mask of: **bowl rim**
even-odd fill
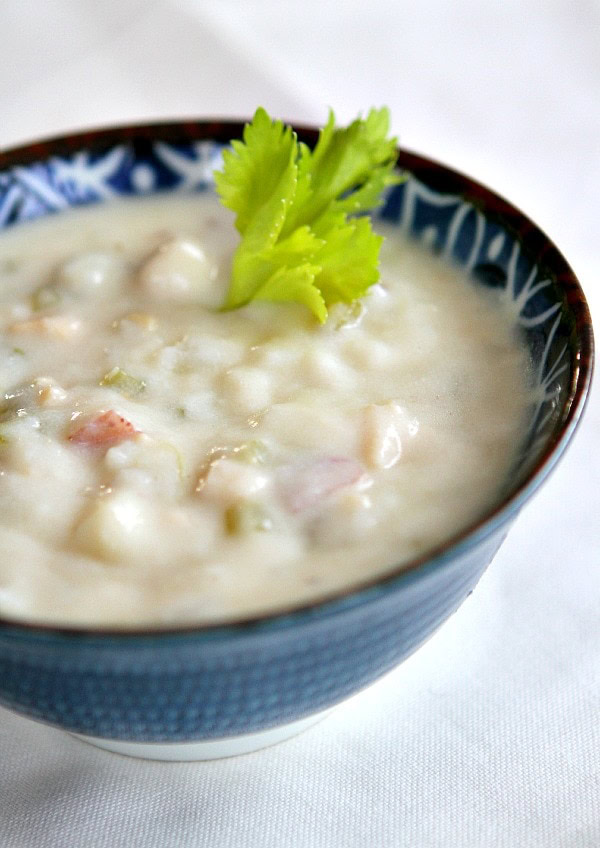
[[[425,184],[433,182],[436,190],[462,196],[502,221],[503,226],[521,242],[527,239],[527,250],[536,252],[536,262],[543,261],[550,266],[575,318],[575,361],[569,392],[562,405],[561,421],[539,458],[518,486],[512,488],[480,517],[425,554],[347,588],[329,592],[313,601],[287,604],[269,612],[261,612],[200,624],[154,624],[133,626],[63,625],[0,616],[0,633],[66,638],[123,639],[131,643],[150,637],[199,637],[205,634],[239,634],[245,631],[292,625],[320,613],[328,616],[343,612],[350,603],[353,608],[378,598],[383,594],[414,582],[439,569],[507,524],[543,483],[564,453],[579,423],[588,400],[594,366],[594,339],[590,312],[581,284],[569,264],[550,238],[525,214],[501,195],[466,174],[434,159],[400,147],[398,167]],[[123,143],[213,141],[224,144],[241,136],[248,119],[194,118],[175,119],[165,121],[125,124],[60,134],[0,151],[0,173],[9,169],[72,154],[82,150],[98,152]],[[314,146],[320,128],[300,124],[292,124],[301,141]]]

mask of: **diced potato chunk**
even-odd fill
[[[46,433],[41,432],[40,419],[32,415],[25,415],[2,425],[0,429],[0,462],[3,469],[8,468],[21,474],[38,478],[42,487],[38,492],[38,496],[44,499],[47,485],[49,492],[57,481],[61,481],[61,488],[65,489],[61,494],[66,497],[66,488],[72,487],[75,494],[85,472],[84,467],[78,458],[64,445],[57,441]]]
[[[216,307],[220,304],[223,294],[214,282],[215,270],[201,246],[190,238],[175,238],[160,246],[140,268],[138,279],[141,286],[150,297],[162,300],[173,300],[183,302],[194,302]]]
[[[121,492],[113,495],[101,497],[95,503],[76,529],[76,536],[84,550],[97,557],[110,561],[126,560],[130,558],[139,559],[140,553],[143,549],[148,528],[147,508],[142,500],[127,492]]]
[[[267,487],[271,477],[257,466],[224,457],[216,459],[201,474],[196,490],[209,500],[224,505],[229,505],[237,501],[251,498],[255,494]]]
[[[272,379],[265,370],[257,368],[239,366],[226,372],[223,378],[223,393],[234,405],[238,409],[245,413],[255,412],[265,408],[270,404],[272,396]]]
[[[247,351],[247,347],[242,340],[235,339],[224,336],[219,336],[209,333],[195,334],[191,333],[182,345],[185,351],[186,359],[193,368],[230,368],[243,359]]]
[[[182,367],[185,360],[185,352],[180,345],[164,345],[154,352],[154,361],[159,370],[174,371]]]
[[[210,422],[216,419],[216,397],[215,393],[206,389],[205,390],[189,394],[181,399],[181,403],[177,410],[178,414],[184,418],[188,418],[194,421],[201,422]]]
[[[369,467],[373,468],[386,469],[390,468],[397,463],[403,453],[403,441],[415,435],[418,429],[418,424],[415,420],[411,420],[404,409],[394,401],[383,404],[369,404],[364,410],[361,447],[364,460]]]
[[[78,297],[86,297],[98,294],[105,295],[116,291],[124,280],[126,275],[126,266],[122,258],[115,254],[102,252],[90,252],[75,256],[63,264],[59,269],[57,275],[57,285]]]
[[[303,356],[300,364],[301,372],[306,383],[319,387],[326,388],[334,386],[339,389],[355,385],[356,379],[351,369],[343,362],[339,356],[330,350],[318,349],[313,348],[308,350]]]

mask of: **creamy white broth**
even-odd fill
[[[0,237],[1,304],[0,425],[0,615],[65,624],[128,625],[217,621],[296,604],[354,585],[433,548],[479,516],[495,499],[520,445],[529,396],[527,354],[514,329],[514,319],[496,293],[476,288],[465,276],[384,228],[380,281],[360,304],[335,306],[323,327],[301,306],[259,303],[231,312],[221,312],[236,235],[229,215],[210,194],[129,200],[66,213],[8,231]]]

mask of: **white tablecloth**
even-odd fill
[[[96,750],[60,732],[0,710],[0,847],[7,848],[248,846],[294,848],[351,846],[591,848],[600,846],[600,391],[596,389],[575,443],[534,502],[527,507],[474,594],[430,642],[403,665],[302,736],[257,754],[205,764],[165,764],[132,760]],[[372,105],[389,104],[403,143],[470,172],[520,205],[554,237],[580,276],[600,328],[600,5],[592,0],[523,0],[442,2],[282,0],[103,0],[4,0],[0,33],[0,144],[4,146],[64,130],[123,121],[195,115],[248,116],[260,102],[277,115],[299,121],[323,121],[329,104],[344,121]]]

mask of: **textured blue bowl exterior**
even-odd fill
[[[0,622],[0,703],[28,716],[89,736],[135,741],[200,741],[256,731],[294,721],[333,705],[376,679],[416,649],[465,599],[492,558],[525,499],[530,496],[561,453],[581,411],[590,376],[579,396],[576,417],[565,400],[582,368],[580,328],[546,238],[535,229],[535,250],[528,249],[530,224],[507,204],[456,173],[407,153],[404,164],[410,169],[412,160],[426,164],[420,179],[413,175],[390,193],[381,216],[466,268],[482,285],[502,286],[531,349],[538,389],[528,432],[502,508],[468,535],[422,564],[337,599],[286,614],[228,626],[176,632],[114,633],[64,631]],[[81,204],[106,200],[116,195],[141,194],[156,191],[207,190],[225,141],[240,130],[217,123],[136,128],[64,139],[24,149],[0,163],[0,226],[7,226]],[[589,360],[592,346],[590,326],[586,351]],[[559,446],[548,456],[548,444]]]
[[[489,537],[435,569],[427,568],[415,576],[368,591],[358,601],[353,598],[252,626],[221,628],[202,633],[101,637],[6,630],[0,634],[0,702],[24,714],[87,735],[136,741],[181,741],[218,738],[258,730],[290,722],[333,705],[376,679],[411,653],[458,607],[474,586],[505,535],[501,527]]]

